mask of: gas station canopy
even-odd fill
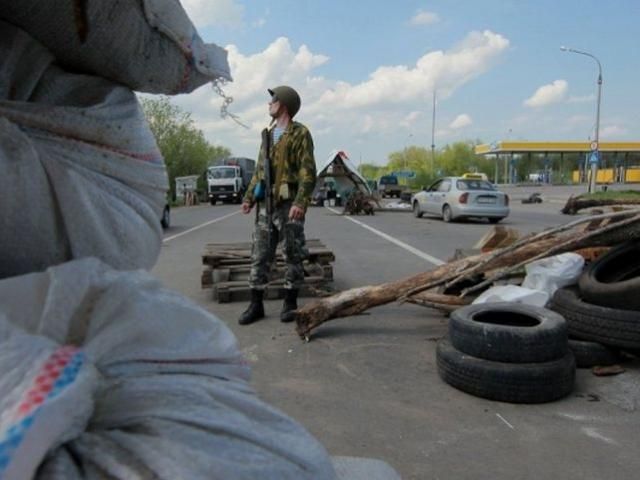
[[[555,153],[586,152],[597,150],[603,152],[616,152],[620,153],[635,152],[640,152],[640,142],[600,142],[594,146],[595,142],[583,141],[585,142],[546,142],[524,141],[502,141],[489,144],[482,144],[475,147],[475,153],[479,155],[518,153]]]

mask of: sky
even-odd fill
[[[640,141],[640,0],[457,0],[423,1],[271,0],[181,0],[203,40],[226,48],[233,81],[222,87],[234,100],[229,109],[247,128],[220,116],[221,97],[208,85],[171,100],[189,113],[211,143],[228,147],[234,155],[256,158],[262,129],[269,123],[267,88],[285,84],[294,87],[302,96],[302,107],[295,119],[309,127],[314,139],[316,160],[322,163],[334,149],[345,150],[354,163],[386,164],[389,154],[411,146],[439,149],[456,141],[480,141],[484,143],[509,140],[554,141],[586,141],[595,137],[598,65],[594,58],[560,50],[561,45],[593,54],[602,64],[600,141]],[[433,98],[436,94],[435,123]]]

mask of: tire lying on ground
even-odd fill
[[[622,307],[626,309],[640,311],[640,240],[634,240],[612,249],[586,267],[579,280],[579,285],[582,298],[590,303],[607,307],[618,308]]]
[[[568,353],[562,358],[547,362],[529,363],[510,363],[490,361],[467,355],[454,348],[446,337],[437,344],[436,359],[438,372],[443,381],[460,390],[473,395],[493,400],[515,403],[542,403],[557,400],[569,394],[573,388],[575,377],[575,360],[572,353]]]
[[[544,362],[564,357],[568,350],[568,336],[566,323],[562,316],[548,309],[528,305],[503,302],[471,305],[456,310],[451,314],[449,322],[449,338],[452,345],[465,354],[488,360],[517,363]]]
[[[590,304],[582,300],[576,288],[568,287],[556,291],[549,304],[549,308],[562,315],[567,322],[569,335],[581,339],[596,342],[615,347],[635,349],[640,348],[640,311],[623,310]]]
[[[569,339],[568,344],[570,349],[574,355],[577,368],[590,368],[596,366],[609,366],[617,364],[621,360],[617,350],[599,343],[575,339]]]

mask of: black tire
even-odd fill
[[[161,225],[164,229],[168,229],[170,226],[170,210],[169,206],[165,206],[161,220]]]
[[[214,205],[215,207],[216,201],[215,197],[211,197],[210,199],[210,203],[213,207]]]
[[[640,311],[640,241],[635,240],[612,249],[586,267],[579,280],[580,291],[583,298],[590,303],[607,307],[617,308],[624,307],[624,309]]]
[[[437,343],[436,359],[439,376],[448,384],[467,393],[480,397],[499,401],[515,403],[542,403],[557,400],[569,394],[573,388],[575,377],[575,360],[571,352],[557,360],[539,363],[507,363],[490,361],[467,355],[454,348],[446,338]]]
[[[522,363],[546,362],[564,357],[568,351],[568,335],[566,322],[559,314],[544,308],[505,302],[471,305],[460,308],[451,313],[449,321],[449,339],[453,346],[463,353],[483,359],[501,362]]]
[[[442,215],[443,221],[448,223],[453,221],[453,218],[451,209],[449,205],[445,205],[443,206]]]
[[[491,224],[496,224],[500,222],[505,217],[489,217],[488,219]]]
[[[615,347],[626,348],[640,348],[640,312],[615,309],[586,303],[580,297],[576,288],[563,288],[556,291],[549,304],[549,308],[561,314],[567,320],[569,335],[576,338],[592,341]]]
[[[620,362],[620,356],[616,350],[596,342],[573,339],[569,339],[569,348],[572,352],[576,360],[576,364],[578,368],[590,368],[596,366],[607,366],[614,365]]]
[[[419,203],[416,200],[413,205],[413,211],[414,217],[418,218],[422,218],[423,216],[423,212],[420,211]]]

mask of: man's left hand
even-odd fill
[[[304,209],[298,206],[294,205],[292,205],[289,212],[289,219],[292,220],[302,220],[304,219],[305,211]]]

